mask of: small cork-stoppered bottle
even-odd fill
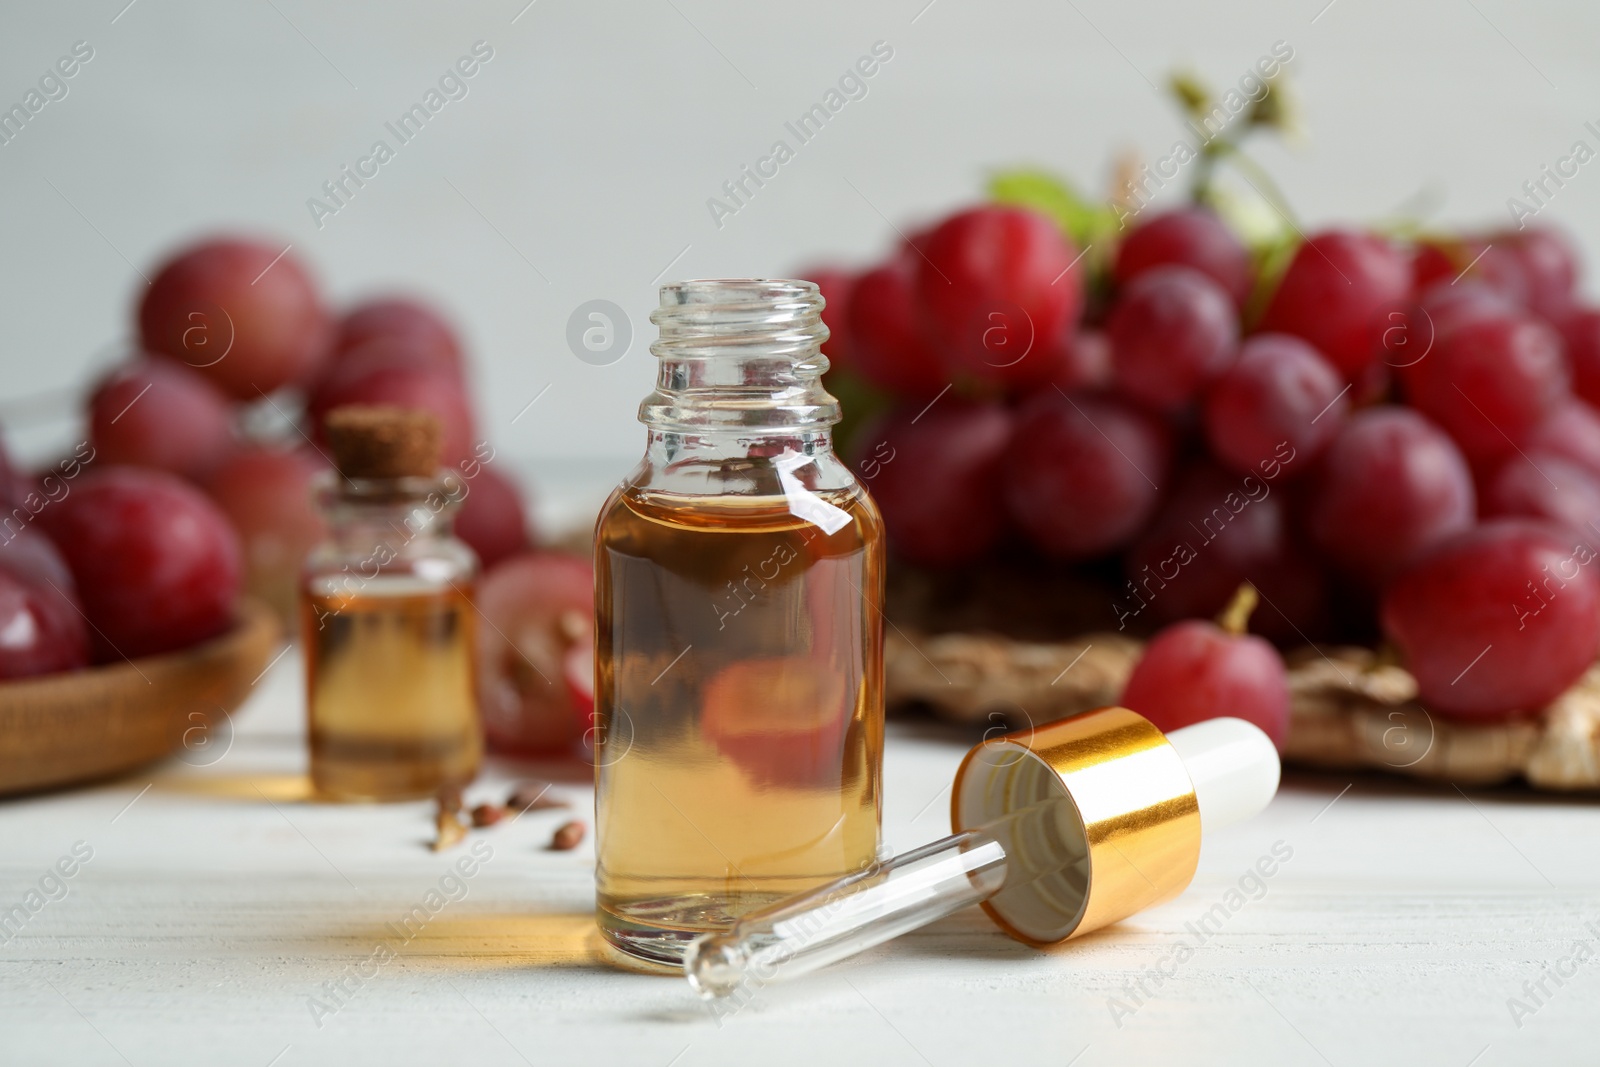
[[[469,782],[478,770],[482,749],[475,690],[473,588],[479,565],[471,549],[452,535],[453,515],[463,495],[461,484],[438,470],[440,427],[431,414],[392,407],[349,406],[330,412],[324,426],[337,471],[318,491],[330,534],[307,558],[302,589],[302,623],[306,661],[311,775],[317,794],[331,799],[384,801],[420,798]]]
[[[610,943],[639,960],[673,966],[696,935],[727,928],[746,912],[865,867],[878,855],[881,799],[883,526],[866,490],[832,451],[831,432],[840,410],[819,380],[827,368],[821,294],[811,281],[723,280],[667,284],[652,319],[660,327],[658,385],[639,410],[648,431],[647,454],[601,510],[596,539],[597,921]]]

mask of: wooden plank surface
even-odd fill
[[[489,1065],[907,1064],[1078,1063],[1476,1064],[1593,1062],[1600,974],[1600,814],[1591,803],[1514,792],[1428,789],[1371,778],[1293,776],[1265,817],[1209,841],[1194,885],[1179,899],[1072,945],[1041,953],[1007,940],[973,909],[818,976],[764,989],[732,1017],[713,1018],[679,981],[624,972],[605,962],[590,921],[592,849],[543,850],[564,812],[536,812],[473,838],[493,848],[471,877],[445,881],[464,852],[431,853],[428,805],[330,806],[304,802],[299,658],[291,652],[275,666],[224,736],[148,772],[89,789],[0,803],[0,909],[43,901],[13,937],[0,934],[0,1063],[269,1065],[444,1062]],[[948,832],[946,785],[968,740],[928,723],[893,724],[888,741],[886,838],[899,850]],[[433,889],[447,900],[415,936],[397,937],[394,926]],[[581,768],[546,768],[582,813],[593,802]],[[1293,854],[1259,883],[1244,877],[1275,845]],[[497,765],[475,792],[500,795],[519,769]],[[1558,985],[1545,968],[1574,972]]]

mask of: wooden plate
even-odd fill
[[[251,599],[243,602],[236,627],[206,643],[176,652],[71,672],[0,683],[0,796],[83,782],[120,773],[164,757],[179,747],[212,744],[214,726],[247,698],[279,640],[280,628],[271,608]]]

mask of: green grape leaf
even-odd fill
[[[1062,179],[1041,170],[1025,169],[998,173],[990,179],[988,190],[991,199],[997,203],[1031,208],[1054,219],[1079,248],[1105,243],[1104,239],[1117,230],[1117,217],[1111,205],[1087,200]]]

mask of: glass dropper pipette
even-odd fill
[[[1202,836],[1262,811],[1277,789],[1280,762],[1269,738],[1252,724],[1232,718],[1210,720],[1163,735],[1143,718],[1122,708],[1106,708],[983,743],[969,752],[957,774],[952,805],[953,835],[746,915],[727,930],[703,935],[691,944],[683,962],[689,983],[708,1000],[814,971],[971,905],[980,903],[1004,931],[1032,945],[1052,944],[1106,925],[1180,893],[1194,875]]]

